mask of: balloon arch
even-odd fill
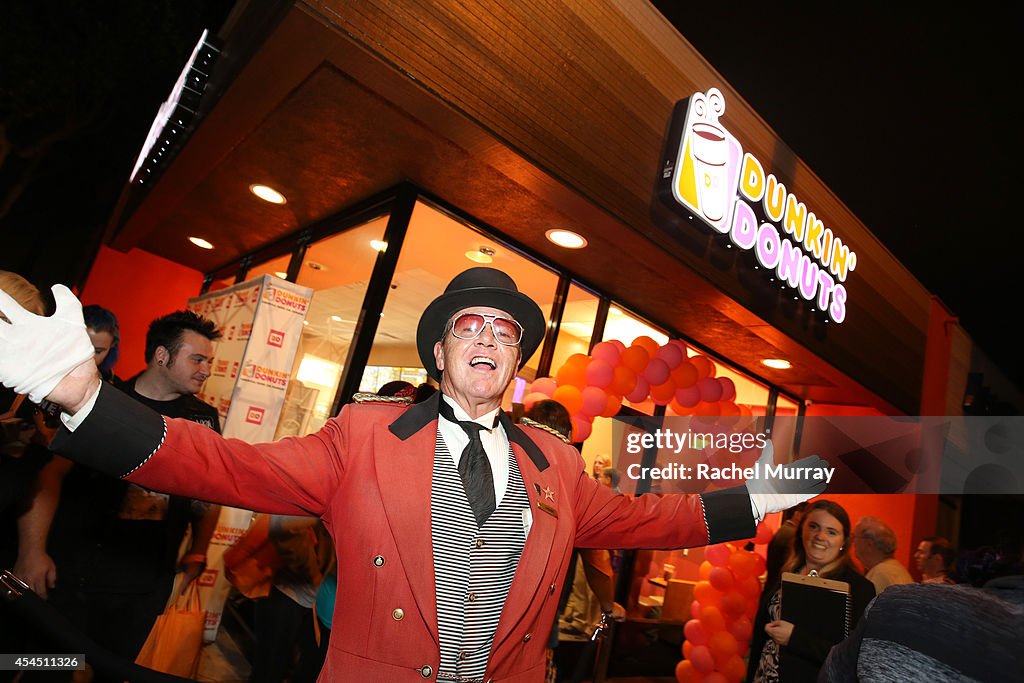
[[[618,413],[624,399],[636,404],[649,398],[657,405],[667,406],[676,415],[684,416],[695,415],[707,422],[728,426],[751,414],[749,408],[735,403],[736,389],[734,382],[728,377],[716,377],[717,368],[712,360],[702,355],[689,356],[685,343],[672,339],[662,346],[649,336],[640,336],[627,347],[618,340],[603,341],[595,345],[590,355],[579,353],[571,355],[552,377],[537,378],[522,399],[527,410],[537,401],[550,398],[562,404],[571,414],[573,426],[573,442],[581,442],[590,436],[594,419],[598,417],[612,417]]]
[[[752,415],[748,406],[735,403],[736,387],[729,377],[716,377],[717,367],[711,359],[702,355],[689,356],[686,344],[674,339],[661,346],[649,336],[640,336],[628,347],[616,339],[598,343],[589,355],[578,353],[570,356],[552,377],[537,378],[522,399],[527,410],[537,401],[550,398],[562,404],[570,413],[573,425],[573,441],[580,443],[590,436],[595,417],[615,417],[625,400],[636,403],[651,399],[655,404],[664,406],[677,415],[699,417],[703,423],[729,427]],[[705,548],[705,559],[699,567],[689,619],[684,626],[683,660],[676,667],[676,679],[681,683],[739,683],[746,675],[745,661],[762,586],[759,577],[765,572],[765,559],[759,554],[733,544],[719,544]],[[764,522],[759,523],[753,543],[767,544],[774,530]]]

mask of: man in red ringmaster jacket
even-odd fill
[[[512,423],[499,404],[515,373],[540,345],[546,326],[541,310],[503,271],[474,267],[458,275],[424,312],[417,328],[417,347],[426,371],[441,383],[432,399],[412,406],[371,403],[347,405],[316,434],[257,446],[226,438],[192,422],[167,419],[116,392],[101,388],[77,300],[62,285],[53,288],[58,311],[48,319],[27,313],[0,291],[0,307],[11,323],[0,321],[0,381],[38,402],[46,399],[62,407],[64,425],[51,447],[63,455],[152,489],[262,512],[321,517],[337,543],[339,581],[330,647],[320,681],[480,681],[538,683],[544,679],[547,641],[572,548],[680,548],[753,536],[755,520],[818,494],[824,484],[801,490],[779,490],[780,483],[762,482],[696,496],[619,496],[587,475],[578,452],[551,433]],[[792,466],[823,465],[815,455]]]

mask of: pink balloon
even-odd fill
[[[641,376],[637,376],[636,385],[632,391],[627,394],[624,398],[633,403],[637,403],[645,401],[649,394],[649,385],[646,379]]]
[[[717,381],[722,385],[722,391],[721,400],[726,401],[732,401],[736,395],[736,386],[732,379],[727,377],[716,377]]]
[[[695,646],[700,645],[705,645],[709,642],[710,635],[698,619],[691,619],[685,624],[684,629],[685,639],[690,642]]]
[[[607,392],[603,389],[593,386],[588,386],[583,389],[581,393],[583,403],[581,411],[587,417],[592,418],[601,414],[605,409],[607,405]]]
[[[676,401],[682,406],[687,408],[691,408],[697,405],[701,399],[701,394],[697,384],[683,389],[678,389],[675,394]]]
[[[711,673],[715,667],[715,663],[712,655],[708,647],[704,645],[695,646],[689,660],[693,665],[694,669],[702,673]]]
[[[738,642],[746,642],[750,640],[752,636],[753,626],[751,620],[745,616],[741,616],[726,627]]]
[[[708,377],[698,381],[697,386],[700,392],[701,400],[710,403],[716,403],[722,396],[722,385],[713,377]]]
[[[690,613],[691,619],[699,620],[701,611],[701,606],[699,600],[692,600],[690,608]]]
[[[730,570],[724,566],[715,566],[711,571],[709,575],[709,581],[713,587],[722,592],[726,592],[733,588],[735,580]]]
[[[602,389],[606,388],[611,384],[614,377],[614,364],[602,359],[594,359],[587,367],[585,373],[586,381],[588,385]]]
[[[685,351],[678,345],[670,342],[659,348],[655,355],[656,358],[664,361],[671,371],[681,363],[685,356]]]
[[[733,618],[741,616],[747,608],[747,600],[741,593],[735,590],[732,590],[725,593],[722,597],[722,610],[728,615]]]
[[[729,679],[727,678],[725,674],[719,671],[712,671],[703,679],[702,683],[729,683]]]
[[[642,374],[650,385],[659,385],[665,383],[669,377],[670,370],[665,361],[655,357],[650,360],[647,365]]]
[[[537,392],[545,394],[549,399],[552,395],[557,387],[557,383],[555,379],[551,377],[544,377],[534,381],[531,386],[531,392]]]
[[[528,410],[536,403],[542,400],[546,400],[551,397],[543,393],[534,391],[525,395],[523,398],[523,404],[525,409]]]
[[[582,442],[588,438],[592,431],[592,423],[587,419],[580,415],[572,415],[571,420],[573,427],[573,431],[572,442],[577,443]]]
[[[610,344],[616,347],[621,355],[621,352],[624,351],[626,347],[624,343],[619,340],[615,339],[607,340],[605,341]]]
[[[604,341],[595,345],[590,355],[595,360],[601,360],[613,366],[617,364],[621,351],[615,344],[609,341]]]
[[[729,548],[724,544],[719,544],[705,547],[705,559],[715,566],[720,567],[726,567],[731,553]]]

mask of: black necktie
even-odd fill
[[[441,416],[462,428],[469,438],[469,443],[462,452],[458,466],[458,470],[469,502],[479,526],[483,525],[496,507],[494,486],[491,468],[480,437],[480,432],[486,428],[478,423],[471,421],[461,421],[457,419],[451,406],[442,398],[439,402]]]

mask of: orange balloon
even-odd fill
[[[705,356],[700,355],[689,358],[690,363],[694,365],[697,371],[697,380],[703,379],[709,377],[714,377],[716,371],[713,362]]]
[[[622,402],[622,398],[611,393],[607,395],[607,400],[605,408],[600,414],[600,416],[608,418],[617,415],[621,408]]]
[[[762,588],[760,580],[755,576],[745,576],[736,579],[736,589],[743,595],[749,599],[756,599],[760,596]]]
[[[641,347],[645,349],[650,357],[654,357],[660,347],[660,346],[655,340],[648,336],[643,335],[638,337],[632,342],[631,346]]]
[[[666,405],[675,398],[675,385],[669,382],[657,385],[652,385],[649,390],[651,397],[657,405]]]
[[[586,365],[582,365],[578,363],[567,362],[556,372],[556,380],[559,386],[571,385],[581,389],[587,386],[586,375]]]
[[[617,365],[614,369],[613,379],[609,389],[618,395],[623,396],[630,393],[635,388],[637,381],[637,373],[623,365]]]
[[[743,659],[738,653],[729,657],[722,671],[729,683],[740,683],[746,678],[746,664]]]
[[[701,609],[701,615],[700,620],[702,624],[708,631],[713,633],[725,629],[725,619],[719,607],[712,605],[703,605]]]
[[[698,371],[696,366],[689,360],[684,360],[670,372],[670,377],[672,381],[678,389],[687,388],[694,385],[698,379]]]
[[[628,368],[637,374],[641,373],[646,367],[650,358],[650,354],[647,350],[640,346],[630,346],[620,354],[620,364]]]
[[[696,671],[692,663],[688,658],[679,662],[676,667],[675,672],[676,679],[678,683],[700,683],[704,680],[704,675]]]
[[[744,550],[738,550],[729,557],[728,564],[734,575],[738,577],[745,576],[756,576],[754,572],[756,568],[756,564],[755,553]]]
[[[717,664],[720,660],[723,665],[728,659],[728,658],[738,652],[738,644],[736,638],[728,630],[715,632],[711,635],[709,641],[708,646]]]
[[[579,413],[583,404],[582,394],[579,388],[571,384],[561,385],[553,392],[552,398],[564,406],[572,416]]]
[[[687,407],[682,405],[674,398],[668,403],[668,409],[678,416],[687,416],[692,414],[693,407]]]
[[[693,592],[694,598],[700,602],[702,607],[711,606],[716,606],[720,605],[721,593],[716,590],[709,581],[700,581],[695,584]]]
[[[704,581],[708,581],[710,576],[711,571],[714,566],[710,561],[704,560],[700,565],[698,571],[699,576],[699,580]]]
[[[684,640],[682,647],[682,653],[685,659],[689,659],[692,655],[692,651],[695,645],[689,640]]]
[[[757,526],[754,544],[759,545],[763,545],[769,543],[772,539],[774,535],[774,531],[770,525],[764,521],[760,521]]]

